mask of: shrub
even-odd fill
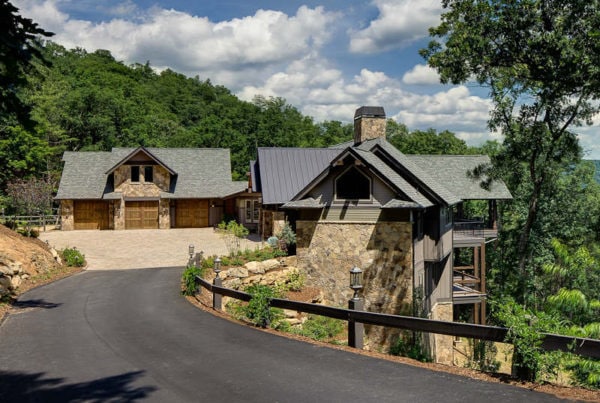
[[[75,248],[67,248],[62,251],[63,258],[67,266],[72,267],[82,267],[85,263],[85,259],[84,255]]]
[[[241,308],[246,318],[256,325],[266,328],[276,319],[280,316],[280,310],[276,310],[270,307],[270,300],[279,296],[278,292],[273,288],[265,285],[257,284],[252,284],[246,288],[246,292],[252,295],[252,299],[248,302],[249,303]]]
[[[292,291],[299,291],[303,288],[306,278],[305,273],[297,269],[295,269],[289,273],[285,281],[285,289]]]
[[[330,339],[336,336],[342,332],[344,328],[344,322],[338,319],[336,319],[318,315],[309,315],[307,319],[295,333],[317,340],[321,340]]]
[[[245,238],[249,234],[249,230],[244,226],[240,224],[233,220],[227,222],[223,221],[216,226],[223,236],[227,246],[230,256],[236,256],[240,250],[240,239]]]
[[[197,287],[196,280],[196,276],[204,277],[206,270],[205,268],[195,266],[191,265],[192,266],[187,266],[182,275],[182,281],[183,285],[182,294],[188,296],[192,296],[196,293]]]
[[[286,245],[288,246],[292,245],[296,243],[296,235],[292,229],[288,222],[285,222],[280,234],[276,236],[281,240],[285,241]]]
[[[395,344],[390,347],[390,354],[399,356],[403,356],[423,362],[431,362],[432,360],[423,348],[419,339],[420,333],[416,332],[412,334],[408,332],[404,332],[404,334],[399,336]]]

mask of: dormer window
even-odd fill
[[[144,181],[149,183],[152,182],[153,182],[153,166],[145,166],[144,169]]]
[[[371,196],[371,179],[354,166],[353,166],[340,175],[335,182],[336,199],[355,200],[370,200]]]
[[[131,166],[131,182],[134,183],[139,183],[140,181],[140,167],[138,166]]]

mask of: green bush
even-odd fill
[[[399,336],[395,344],[391,346],[389,353],[392,355],[402,356],[423,362],[431,362],[432,360],[430,356],[424,350],[420,341],[420,333],[416,332],[412,334],[409,332],[403,332],[403,334]]]
[[[196,292],[197,289],[196,276],[203,277],[207,269],[200,267],[195,266],[187,266],[182,275],[182,281],[183,285],[182,294],[188,296],[193,296]]]
[[[299,291],[303,288],[306,278],[305,273],[297,269],[295,269],[288,274],[284,285],[287,290],[292,291]]]
[[[280,310],[276,310],[270,307],[270,299],[279,297],[279,293],[273,288],[265,285],[257,284],[252,284],[245,289],[246,292],[252,295],[252,299],[248,302],[249,303],[241,308],[246,318],[256,325],[263,327],[268,327],[276,319],[280,316]]]
[[[63,258],[67,266],[72,267],[82,267],[85,263],[85,259],[84,255],[75,248],[67,248],[62,251]]]
[[[295,333],[317,340],[321,340],[330,339],[336,336],[342,332],[344,328],[344,322],[341,320],[318,315],[309,315],[307,319]]]

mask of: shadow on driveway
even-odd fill
[[[97,379],[93,381],[68,384],[64,384],[64,379],[58,378],[44,378],[44,373],[32,373],[0,371],[0,399],[5,402],[66,402],[83,401],[96,402],[117,401],[128,402],[147,398],[156,388],[151,386],[133,387],[132,383],[143,375],[145,371],[130,372],[119,375]]]

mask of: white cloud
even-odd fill
[[[407,46],[414,42],[427,36],[429,27],[439,24],[442,9],[440,0],[422,0],[418,1],[408,0],[374,0],[373,4],[380,10],[378,18],[370,22],[369,26],[364,29],[350,32],[351,39],[350,44],[350,51],[357,53],[373,53]]]
[[[402,79],[402,82],[409,85],[435,85],[440,83],[439,75],[434,69],[426,65],[419,64],[414,66],[411,70],[405,73]]]
[[[155,7],[138,14],[135,19],[118,18],[98,23],[73,19],[59,10],[60,4],[55,0],[38,1],[22,0],[18,2],[25,15],[38,21],[42,27],[54,31],[57,35],[52,39],[68,48],[82,47],[91,51],[98,49],[108,49],[117,59],[129,62],[144,62],[148,60],[159,69],[170,68],[189,75],[206,76],[216,81],[229,79],[221,84],[234,87],[244,84],[248,79],[270,74],[269,69],[298,59],[321,47],[329,39],[331,26],[338,16],[319,7],[312,9],[302,5],[292,17],[278,11],[258,10],[254,15],[220,22],[214,22],[205,17],[197,17],[183,12]],[[125,1],[112,12],[126,13],[137,9],[131,1]]]

